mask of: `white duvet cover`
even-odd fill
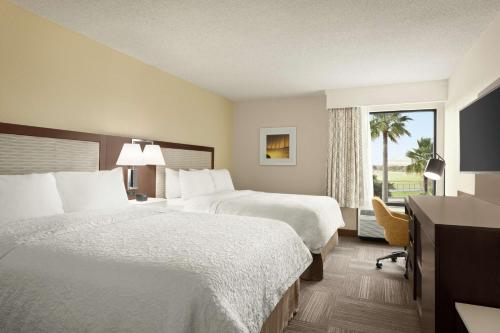
[[[120,210],[73,213],[51,217],[0,224],[0,332],[172,332],[259,332],[262,324],[285,292],[311,263],[311,255],[301,240],[288,225],[271,220],[197,214],[143,206],[135,206]]]
[[[213,194],[195,197],[184,201],[184,210],[189,211],[217,214],[226,214],[270,218],[285,222],[291,226],[303,240],[311,252],[318,253],[338,229],[345,226],[339,206],[336,200],[330,197],[324,196],[300,195],[259,192],[244,190],[242,191],[225,191]]]

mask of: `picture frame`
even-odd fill
[[[279,166],[291,166],[296,165],[296,127],[279,127],[275,128],[260,128],[260,165]]]

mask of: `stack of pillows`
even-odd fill
[[[24,219],[54,215],[66,213],[108,208],[119,208],[124,207],[129,203],[124,184],[122,168],[117,168],[109,171],[89,172],[59,172],[40,174],[16,175],[0,175],[0,222],[9,222]]]
[[[121,208],[128,205],[128,199],[124,185],[122,168],[116,168],[109,171],[87,172],[59,172],[40,174],[16,175],[0,175],[0,223],[59,214],[111,208]],[[190,170],[192,171],[166,169],[166,198],[180,198],[187,199],[197,196],[209,194],[227,190],[235,190],[228,170]]]
[[[228,190],[233,191],[234,187],[229,171],[225,169],[213,170],[203,169],[205,170],[180,170],[178,171],[173,169],[165,168],[166,178],[166,199],[172,199],[181,198],[186,200],[198,196],[210,194]]]

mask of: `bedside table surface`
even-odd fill
[[[165,203],[165,204],[167,203],[167,199],[163,198],[148,198],[148,200],[146,201],[138,201],[135,199],[133,199],[129,200],[129,204],[138,205],[152,204]]]

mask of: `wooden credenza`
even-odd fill
[[[413,287],[413,295],[416,302],[423,332],[453,333],[461,331],[462,324],[455,308],[455,302],[474,304],[500,308],[500,206],[470,197],[442,197],[416,196],[409,197],[406,203],[406,209],[411,218],[410,225],[410,244],[408,250],[408,278]]]

